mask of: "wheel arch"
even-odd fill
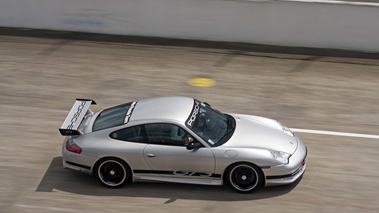
[[[92,170],[92,176],[96,177],[96,175],[97,169],[99,165],[102,161],[109,160],[117,160],[124,164],[125,167],[126,165],[126,169],[128,169],[131,174],[131,177],[133,177],[133,171],[128,163],[124,160],[118,157],[110,156],[105,156],[100,158],[95,162],[95,163]],[[131,182],[133,178],[130,178],[131,179],[127,181],[130,182]]]
[[[247,164],[251,166],[255,167],[260,174],[262,178],[262,181],[261,186],[265,186],[265,184],[266,180],[265,175],[262,169],[262,168],[255,164],[251,162],[245,161],[239,161],[237,162],[231,163],[231,164],[227,166],[223,172],[223,180],[224,184],[227,183],[227,178],[226,180],[229,170],[234,166],[240,164]]]

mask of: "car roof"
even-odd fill
[[[175,120],[180,122],[185,123],[191,112],[194,104],[194,98],[175,96],[171,96],[169,97],[160,97],[144,99],[138,101],[134,109],[130,119],[130,122],[141,120],[160,120],[164,121],[171,120]]]

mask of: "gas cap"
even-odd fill
[[[225,156],[231,158],[233,158],[237,156],[238,154],[238,152],[234,150],[228,150],[226,151],[225,152]]]

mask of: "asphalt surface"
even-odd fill
[[[253,194],[239,194],[226,187],[220,187],[156,183],[135,183],[120,189],[108,189],[101,186],[94,178],[62,168],[60,151],[63,138],[57,131],[76,98],[92,98],[99,104],[92,108],[98,110],[124,102],[148,97],[174,95],[190,96],[206,101],[221,111],[259,115],[277,119],[293,128],[322,130],[379,135],[379,60],[373,59],[278,53],[229,49],[135,43],[114,43],[102,41],[91,41],[5,36],[0,37],[0,212],[48,212],[193,212],[377,212],[379,208],[379,178],[378,161],[379,139],[371,139],[299,133],[308,147],[308,168],[302,179],[294,185],[262,189]],[[187,84],[188,79],[206,77],[216,80],[216,86],[209,88],[193,87]]]

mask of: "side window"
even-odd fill
[[[167,145],[176,146],[187,146],[189,142],[193,140],[192,136],[182,128],[181,127],[174,124],[162,123],[155,123],[151,124],[146,124],[145,127],[146,133],[150,144],[156,144]]]
[[[127,141],[134,142],[148,142],[144,140],[144,137],[141,124],[140,126],[136,126],[123,129],[116,131],[110,134],[110,137],[117,140]]]

